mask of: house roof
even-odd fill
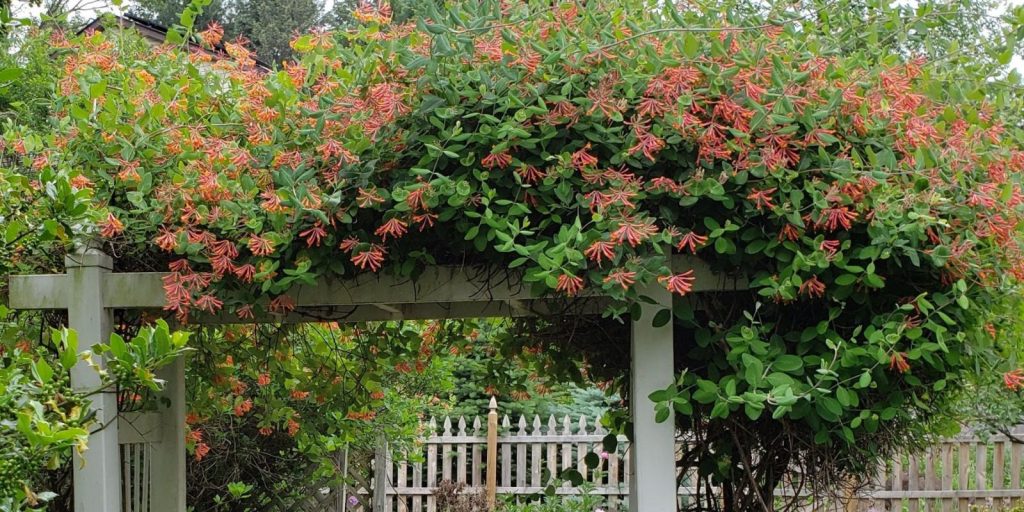
[[[117,15],[107,14],[98,17],[87,24],[78,31],[78,35],[92,30],[103,31],[113,23],[122,28],[132,28],[138,31],[141,36],[158,44],[164,44],[169,28],[130,14]],[[222,44],[211,49],[203,47],[194,42],[189,42],[190,49],[204,52],[218,59],[230,58]],[[256,58],[256,66],[262,70],[267,71],[273,69],[270,65]]]

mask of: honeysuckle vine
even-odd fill
[[[800,23],[754,23],[736,27],[689,13],[632,3],[484,3],[454,7],[412,24],[392,25],[387,7],[361,7],[357,31],[301,35],[292,42],[301,59],[272,72],[259,71],[243,44],[227,43],[228,60],[164,45],[142,60],[118,52],[118,41],[98,32],[71,39],[54,35],[52,46],[66,59],[52,132],[13,127],[5,133],[5,151],[36,172],[40,192],[55,182],[89,197],[93,234],[119,250],[125,267],[142,258],[168,262],[167,309],[184,321],[197,312],[254,317],[264,296],[272,314],[295,308],[289,289],[324,277],[378,272],[413,277],[427,264],[463,263],[518,270],[536,291],[572,296],[596,287],[616,299],[609,313],[626,313],[642,285],[657,284],[682,297],[692,291],[695,275],[670,269],[671,253],[695,254],[716,269],[746,276],[757,302],[735,302],[748,318],[727,324],[676,310],[677,321],[733,348],[714,375],[683,374],[674,408],[687,415],[691,396],[719,419],[742,406],[753,421],[769,406],[774,418],[804,419],[812,408],[821,443],[875,431],[924,389],[939,393],[958,373],[977,367],[1003,372],[1009,389],[1021,389],[1020,375],[1002,330],[1014,323],[1005,317],[1024,271],[1020,242],[1022,149],[1020,129],[1003,122],[1017,100],[989,89],[982,78],[937,76],[925,60],[891,52],[839,51]],[[813,387],[799,375],[818,365],[831,384]],[[882,385],[909,390],[860,403]],[[206,45],[220,44],[221,32],[215,27],[197,35]]]
[[[103,241],[120,270],[167,268],[168,313],[182,320],[201,314],[236,315],[240,321],[295,308],[290,288],[322,278],[384,273],[413,278],[428,264],[466,264],[513,270],[538,292],[569,297],[597,289],[614,298],[609,317],[629,313],[643,286],[663,286],[682,299],[653,321],[675,321],[677,382],[650,397],[663,417],[674,409],[678,429],[699,442],[679,459],[707,484],[732,488],[727,510],[756,510],[788,470],[834,482],[869,467],[871,460],[945,428],[949,401],[966,380],[991,382],[1017,397],[1024,384],[1019,362],[1022,179],[1024,157],[1019,76],[983,74],[951,49],[941,61],[928,61],[889,43],[912,23],[884,6],[832,2],[771,8],[774,18],[716,16],[666,2],[581,2],[471,2],[453,5],[414,23],[393,24],[387,6],[365,6],[354,13],[360,27],[346,32],[301,34],[292,43],[300,59],[269,73],[259,70],[243,44],[225,42],[227,59],[166,45],[141,55],[123,34],[53,35],[53,56],[64,60],[50,126],[44,130],[7,124],[3,150],[10,163],[0,184],[15,205],[3,231],[13,254],[34,254],[21,245],[33,240]],[[528,353],[544,369],[585,375],[622,383],[623,338],[611,319],[585,335],[551,318],[546,325],[502,342],[508,353]],[[746,279],[750,288],[688,298],[698,276],[670,268],[670,256],[681,252]],[[1013,56],[1012,36],[986,33],[998,62]],[[206,45],[225,43],[215,26],[196,35]],[[285,433],[290,425],[283,415],[260,425]],[[230,414],[253,415],[239,395]],[[1024,25],[1024,8],[1008,14]]]

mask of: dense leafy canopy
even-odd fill
[[[741,20],[640,2],[539,4],[486,2],[432,13],[415,24],[391,24],[388,8],[360,8],[358,31],[304,34],[291,43],[302,59],[270,74],[258,73],[246,48],[228,43],[229,61],[163,47],[146,60],[133,59],[102,33],[52,43],[68,55],[51,130],[12,126],[5,135],[7,153],[35,172],[21,183],[19,199],[52,220],[37,229],[27,220],[8,223],[10,240],[29,234],[79,240],[98,235],[118,256],[121,270],[167,262],[167,307],[183,321],[192,315],[229,312],[243,319],[293,309],[289,288],[324,277],[383,271],[413,278],[426,264],[463,262],[517,270],[536,291],[573,296],[595,289],[616,299],[609,316],[626,314],[644,286],[663,286],[682,297],[692,289],[693,274],[670,266],[670,253],[694,254],[717,269],[746,277],[751,289],[678,302],[674,312],[681,353],[678,383],[652,397],[702,442],[683,459],[711,481],[745,488],[729,498],[740,510],[768,495],[788,468],[800,464],[810,476],[822,465],[855,472],[914,433],[927,433],[953,383],[970,371],[1001,375],[1010,390],[1020,390],[1024,377],[1015,366],[1018,281],[1024,274],[1019,236],[1024,162],[1016,74],[993,79],[982,65],[950,64],[960,52],[951,46],[934,62],[910,54],[914,41],[892,46],[883,7],[866,4],[862,33],[831,28],[844,11],[826,5],[753,12]],[[620,347],[584,335],[584,343],[528,347],[538,353],[596,364]],[[1014,33],[994,35],[993,62],[1009,61]],[[208,44],[220,43],[217,29],[198,34]]]

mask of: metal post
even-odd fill
[[[185,366],[183,357],[179,357],[174,362],[158,371],[156,376],[166,382],[161,397],[168,399],[170,404],[169,409],[160,409],[161,431],[159,440],[152,445],[153,463],[151,469],[150,495],[151,499],[150,512],[186,512],[186,467],[185,422],[186,410],[185,387]]]
[[[488,510],[493,512],[496,507],[497,460],[498,454],[497,444],[498,422],[497,403],[495,398],[491,396],[487,424],[487,448],[486,483],[486,497]]]
[[[675,434],[674,415],[670,414],[668,419],[660,424],[655,421],[654,403],[647,397],[654,391],[667,388],[674,380],[673,324],[671,320],[661,327],[653,327],[653,320],[658,311],[672,307],[672,296],[664,287],[652,285],[640,293],[654,299],[656,304],[640,303],[641,317],[632,321],[631,338],[631,412],[633,420],[633,438],[630,474],[630,512],[669,512],[677,510],[677,492],[675,458]]]
[[[73,464],[74,512],[117,512],[121,510],[121,469],[117,417],[117,401],[115,392],[110,390],[93,396],[89,407],[96,413],[97,428],[90,434],[84,461],[76,453]],[[104,275],[111,271],[113,263],[109,256],[96,249],[86,249],[65,257],[67,273],[69,279],[68,302],[69,327],[77,332],[81,350],[87,350],[97,343],[108,341],[111,333],[112,315],[104,306]],[[100,378],[96,371],[80,360],[71,370],[71,383],[75,390],[94,391],[101,386]],[[97,357],[94,362],[103,365]]]

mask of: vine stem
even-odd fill
[[[771,512],[772,509],[768,507],[763,498],[758,490],[758,486],[753,475],[753,471],[750,460],[747,454],[743,449],[735,430],[730,428],[729,431],[743,462],[749,482],[751,486],[751,491],[756,497],[764,512]]]

